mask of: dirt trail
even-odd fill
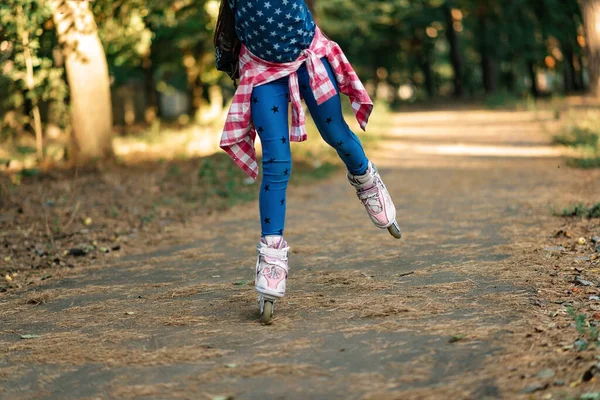
[[[548,207],[600,198],[599,173],[566,169],[541,126],[551,122],[551,114],[491,112],[433,112],[394,116],[389,133],[372,155],[395,200],[405,236],[400,242],[373,227],[341,172],[326,183],[290,190],[286,238],[292,247],[289,295],[277,305],[274,326],[259,325],[252,280],[258,224],[255,203],[195,222],[188,231],[175,232],[179,245],[121,259],[115,264],[79,270],[77,275],[30,291],[0,298],[2,326],[0,334],[0,399],[413,399],[558,398],[599,388],[594,381],[572,389],[567,386],[583,372],[574,355],[558,354],[551,334],[534,331],[546,318],[539,305],[552,298],[552,284],[546,270],[556,263],[542,249],[560,222]],[[525,395],[519,393],[526,385],[549,384],[547,390]],[[552,368],[556,375],[553,379],[535,377],[544,368]],[[15,333],[41,335],[24,341]],[[594,355],[584,354],[586,363]]]

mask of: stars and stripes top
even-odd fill
[[[337,94],[321,59],[326,57],[334,73],[339,91],[350,98],[353,111],[361,128],[365,130],[374,105],[367,92],[338,44],[328,39],[317,26],[311,46],[302,51],[297,59],[288,63],[268,62],[255,55],[243,44],[240,54],[240,67],[241,79],[232,101],[221,138],[220,147],[230,155],[236,164],[254,179],[258,176],[258,166],[254,144],[256,133],[251,121],[251,100],[253,88],[289,76],[290,101],[292,105],[292,128],[290,134],[290,140],[298,143],[307,139],[305,124],[305,114],[301,99],[296,71],[305,63],[309,74],[310,87],[318,104],[322,104]]]
[[[316,26],[312,16],[304,0],[228,0],[235,16],[235,28],[239,39],[256,55],[265,60],[273,62],[290,62],[296,59],[304,49],[308,48],[313,38]]]

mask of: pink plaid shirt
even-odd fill
[[[290,100],[292,104],[292,128],[290,134],[290,141],[299,142],[307,139],[305,124],[305,114],[301,99],[296,71],[306,62],[310,80],[310,86],[319,105],[336,95],[336,91],[320,58],[326,57],[332,68],[340,91],[350,98],[353,111],[361,128],[365,130],[373,107],[373,103],[352,67],[338,44],[325,37],[317,27],[311,47],[303,51],[297,60],[289,63],[275,63],[264,61],[253,54],[243,45],[240,55],[241,80],[228,113],[220,144],[221,148],[228,153],[235,163],[254,179],[258,177],[258,164],[254,145],[256,133],[251,121],[251,97],[254,87],[259,86],[289,76]]]

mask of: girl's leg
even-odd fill
[[[374,224],[379,228],[388,229],[393,236],[397,238],[401,237],[400,229],[396,221],[396,210],[388,191],[374,165],[368,160],[358,137],[350,130],[343,117],[339,93],[336,83],[335,77],[327,60],[323,59],[328,74],[338,94],[319,106],[317,104],[309,84],[307,69],[304,65],[298,73],[300,89],[316,125],[325,141],[335,149],[348,169],[348,180],[355,188],[358,196]]]
[[[322,59],[326,68],[331,80],[335,87],[338,94],[319,106],[310,87],[306,68],[304,65],[298,72],[300,90],[316,125],[321,135],[326,142],[335,149],[351,174],[356,175],[362,175],[367,171],[368,165],[368,161],[361,143],[359,139],[350,129],[343,117],[339,91],[337,87],[336,81],[330,66],[326,59]]]
[[[287,79],[282,79],[253,89],[251,110],[253,122],[261,141],[263,150],[263,176],[259,198],[259,203],[261,220],[262,236],[283,236],[286,208],[286,191],[292,167],[291,153],[289,139],[288,114],[288,101],[289,91]]]
[[[274,301],[285,296],[286,288],[286,279],[289,271],[288,260],[289,247],[283,238],[286,208],[286,193],[292,165],[289,137],[288,116],[288,98],[289,94],[288,79],[281,79],[274,82],[254,88],[251,100],[251,108],[253,123],[262,143],[263,153],[263,175],[259,199],[262,234],[262,238],[257,247],[258,254],[255,272],[255,288],[259,295],[259,302],[263,323],[270,323]]]

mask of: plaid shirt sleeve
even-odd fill
[[[370,116],[373,110],[374,105],[364,86],[358,77],[356,73],[340,47],[336,42],[329,41],[327,45],[329,50],[325,53],[335,75],[340,92],[348,96],[350,99],[353,111],[361,129],[365,130]]]

